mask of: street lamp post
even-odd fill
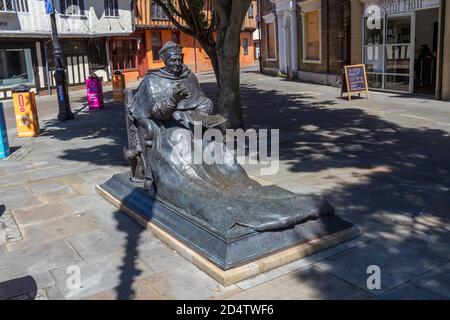
[[[54,6],[54,0],[46,0],[51,2],[50,21],[51,21],[52,35],[53,51],[55,67],[55,71],[54,75],[56,84],[58,103],[59,110],[57,116],[58,120],[63,121],[74,119],[74,115],[71,110],[67,84],[67,79],[65,70],[64,65],[63,54],[59,40],[57,28],[56,21]]]

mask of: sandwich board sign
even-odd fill
[[[344,66],[343,78],[341,90],[341,99],[344,93],[347,93],[349,101],[351,101],[351,94],[357,94],[359,95],[364,92],[367,94],[367,98],[369,98],[369,92],[367,78],[366,70],[364,64],[357,65],[352,65]]]

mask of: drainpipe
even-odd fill
[[[259,56],[258,58],[259,62],[259,66],[260,71],[261,75],[263,72],[262,53],[262,45],[263,41],[262,36],[262,24],[261,7],[261,3],[259,0],[257,4],[258,6],[258,17],[259,23],[258,21],[259,27],[258,25],[259,35]]]
[[[329,0],[327,0],[326,17],[326,29],[327,47],[327,56],[326,61],[327,59],[326,80],[326,84],[328,87],[329,83],[329,77],[330,65],[329,56],[330,52],[329,43]],[[319,18],[322,19],[322,17]]]
[[[439,65],[437,69],[438,71],[438,87],[436,91],[436,98],[438,99],[442,99],[443,74],[444,56],[445,33],[446,6],[446,2],[445,0],[441,0],[440,3],[441,7],[440,24],[440,33],[439,54],[438,52],[439,58]]]
[[[193,36],[194,42],[193,48],[194,50],[194,57],[195,69],[195,73],[199,72],[198,71],[197,62],[196,45],[196,40]]]
[[[48,95],[51,95],[51,76],[49,72],[48,53],[47,45],[53,40],[51,39],[48,40],[44,42],[44,49],[46,65],[45,66],[46,70],[47,86]]]

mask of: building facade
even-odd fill
[[[351,34],[352,48],[351,57],[352,63],[363,63],[367,66],[369,86],[373,89],[410,94],[428,95],[439,99],[450,100],[450,0],[399,0],[393,1],[381,0],[351,0],[352,26]]]
[[[261,40],[260,47],[261,54],[260,63],[262,72],[267,74],[276,75],[280,73],[278,39],[278,19],[276,13],[276,5],[270,0],[259,0],[259,7]]]
[[[354,64],[366,64],[369,86],[373,90],[423,95],[450,101],[450,0],[271,0],[261,0],[262,30],[262,70],[268,73],[274,73],[321,84],[334,85],[336,81],[336,75],[343,65]]]
[[[342,66],[350,63],[350,47],[351,43],[350,38],[350,1],[346,0],[334,0],[330,1],[320,0],[304,0],[298,2],[297,12],[298,30],[298,50],[297,55],[299,63],[298,78],[305,81],[309,81],[326,85],[334,85],[336,82],[336,75]]]
[[[173,41],[180,44],[183,48],[183,61],[189,68],[195,72],[202,72],[212,70],[212,65],[208,56],[196,39],[180,31],[176,27],[168,18],[160,7],[153,0],[136,0],[134,9],[135,15],[135,29],[133,36],[140,39],[141,43],[145,46],[139,59],[139,70],[140,76],[144,76],[148,69],[156,69],[164,66],[163,61],[159,58],[158,53],[159,49],[168,41]],[[244,21],[240,40],[241,46],[240,61],[242,66],[247,66],[255,63],[255,51],[253,39],[253,33],[256,29],[256,23],[257,1],[254,1]],[[209,19],[212,13],[210,2],[205,0],[204,14]]]
[[[132,25],[132,12],[129,0],[55,0],[56,21],[65,60],[69,85],[78,85],[84,83],[89,74],[94,73],[101,77],[106,81],[110,80],[113,62],[119,59],[125,59],[126,54],[108,50],[110,41],[118,37],[127,37],[133,32]],[[11,97],[11,89],[19,84],[27,84],[37,92],[49,92],[55,84],[53,76],[54,66],[52,51],[50,18],[45,12],[44,2],[40,0],[0,0],[0,66],[0,99]]]

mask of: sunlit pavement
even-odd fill
[[[83,91],[71,93],[72,105],[77,120],[61,123],[54,120],[57,112],[56,97],[37,98],[42,134],[36,138],[17,140],[11,102],[5,103],[10,142],[15,152],[9,160],[0,160],[0,299],[322,299],[429,299],[450,298],[450,113],[450,103],[423,98],[371,92],[371,99],[340,100],[338,89],[260,75],[255,67],[243,70],[241,80],[246,129],[280,129],[280,161],[278,174],[263,177],[258,167],[246,166],[248,173],[262,184],[277,184],[296,193],[324,195],[331,201],[339,215],[354,222],[364,231],[361,237],[232,286],[224,288],[97,195],[94,188],[115,173],[126,171],[127,165],[121,154],[126,141],[123,106],[112,103],[110,89],[106,88],[106,110],[88,111]],[[378,266],[381,273],[380,289],[370,289],[368,285],[368,266]],[[214,76],[210,73],[198,76],[207,94],[214,98],[216,91]],[[81,271],[81,289],[72,288],[68,281],[74,266]]]

